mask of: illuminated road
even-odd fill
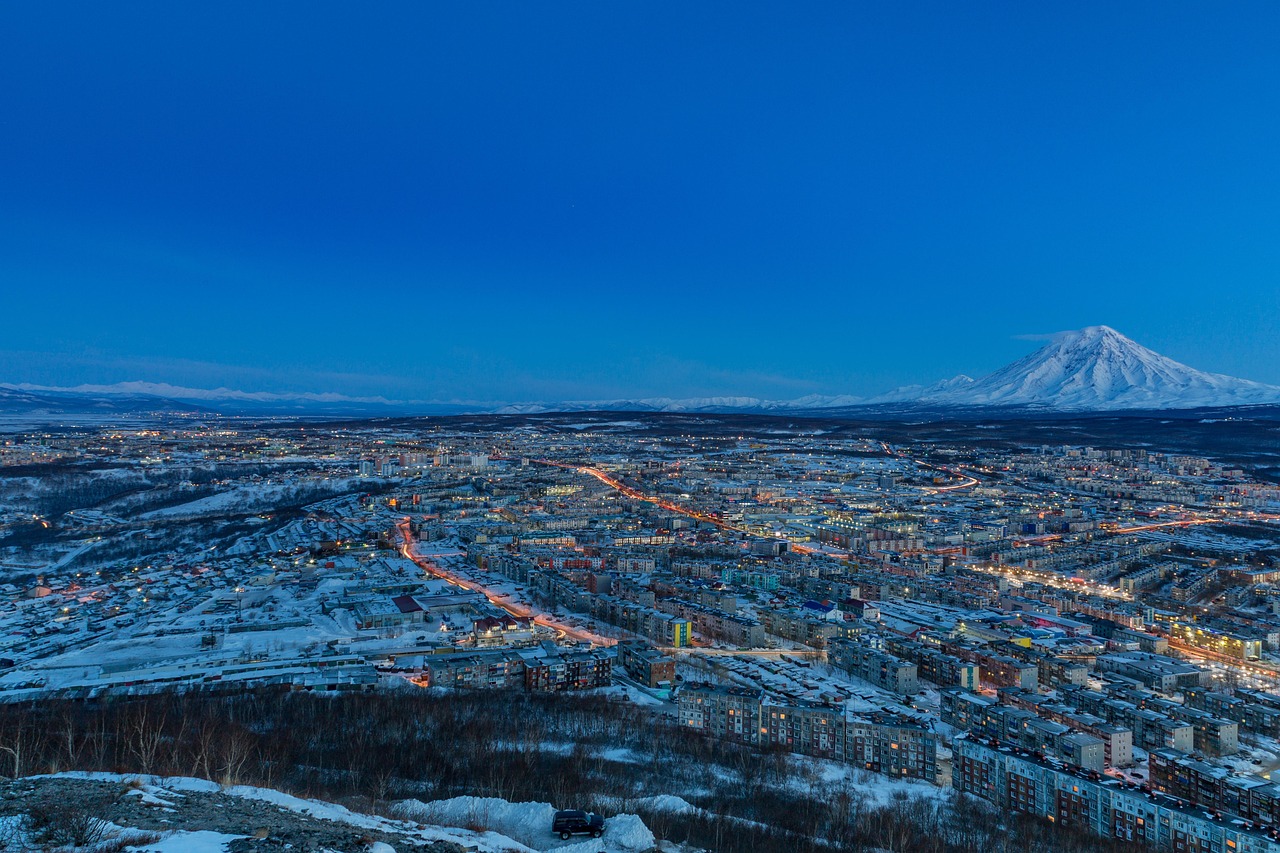
[[[944,473],[949,476],[963,478],[960,483],[944,486],[921,487],[927,494],[936,494],[970,488],[980,482],[977,478],[964,474],[962,470],[953,470],[933,465],[916,460],[912,460],[916,464],[926,468]]]
[[[696,653],[701,655],[718,656],[747,656],[779,659],[789,657],[817,660],[824,662],[828,659],[826,650],[806,649],[801,650],[785,649],[752,649],[744,650],[720,648],[696,647],[662,647],[658,650],[666,654],[676,655]]]
[[[969,488],[978,484],[979,480],[961,472],[948,472],[955,476],[959,476],[964,478],[962,482],[957,484],[940,487],[925,487],[926,491],[934,494]]]
[[[547,613],[522,606],[478,583],[459,576],[437,565],[414,551],[410,519],[406,518],[396,525],[401,535],[403,542],[401,553],[429,574],[462,588],[483,594],[492,604],[515,616],[532,620],[535,624],[550,628],[574,639],[600,646],[611,646],[616,644],[616,639],[604,637],[588,630],[563,624]]]
[[[1138,525],[1124,528],[1104,526],[1100,527],[1108,533],[1125,534],[1172,527],[1181,527],[1224,522],[1225,519],[1214,517],[1200,517],[1202,518],[1187,519]]]
[[[656,496],[648,495],[623,483],[615,478],[596,468],[585,466],[579,466],[547,460],[530,460],[540,464],[576,471],[593,477],[630,498],[654,504],[665,510],[704,522],[721,529],[759,538],[772,538],[788,543],[791,549],[800,553],[813,554],[823,554],[840,559],[848,559],[848,555],[796,543],[781,535],[764,535],[750,529],[733,524],[713,515],[688,508]]]
[[[1223,515],[1203,516],[1120,527],[1113,523],[1104,522],[1099,525],[1099,532],[1116,535],[1130,534],[1162,529],[1179,528],[1212,524],[1229,524],[1235,521],[1271,521],[1280,519],[1280,516],[1265,514],[1250,513],[1241,517],[1235,517]],[[1039,536],[1029,537],[1019,540],[1022,545],[1037,545],[1063,540],[1067,534],[1049,534]]]
[[[1150,523],[1125,527],[1119,527],[1112,523],[1106,522],[1100,523],[1098,530],[1103,533],[1118,535],[1134,533],[1160,529],[1177,528],[1219,523],[1228,523],[1232,520],[1228,517],[1212,516],[1204,517],[1200,517]],[[1067,534],[1047,534],[1020,539],[1016,544],[1037,545],[1063,540]],[[1264,516],[1256,516],[1260,520],[1270,520]],[[1068,534],[1074,536],[1081,534]]]
[[[759,538],[771,538],[787,542],[791,550],[804,554],[819,554],[845,560],[851,559],[849,554],[838,550],[829,550],[797,543],[784,536],[776,534],[764,534],[726,521],[715,515],[697,511],[654,495],[649,495],[629,486],[597,468],[563,463],[542,459],[531,459],[535,463],[575,471],[593,477],[630,498],[654,504],[665,510],[713,525],[719,529]],[[956,471],[912,460],[921,466],[963,479],[959,483],[937,487],[920,487],[928,493],[933,494],[969,488],[980,483],[978,479]],[[890,455],[899,455],[888,449],[888,445],[883,445]]]
[[[979,572],[1004,577],[1011,580],[1032,581],[1058,588],[1080,590],[1102,596],[1132,601],[1133,596],[1114,587],[1087,581],[1074,581],[1062,575],[1017,567],[1000,567],[975,564],[966,568]]]
[[[899,457],[907,460],[918,466],[932,470],[941,472],[953,477],[960,477],[962,482],[946,486],[928,487],[918,487],[928,494],[934,494],[970,488],[980,483],[978,479],[966,474],[961,470],[953,470],[917,460],[906,454],[893,450],[888,443],[881,441],[880,445],[886,454],[892,457]]]
[[[1186,657],[1194,660],[1209,661],[1255,676],[1275,681],[1280,675],[1280,670],[1275,665],[1265,661],[1244,661],[1238,658],[1183,643],[1173,639],[1168,639],[1169,648],[1177,651]]]

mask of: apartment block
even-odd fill
[[[1170,748],[1185,752],[1194,751],[1195,728],[1186,721],[1176,720],[1158,712],[1139,708],[1132,703],[1110,697],[1101,692],[1075,687],[1071,688],[1063,687],[1059,692],[1064,702],[1084,712],[1098,716],[1113,724],[1125,726],[1133,732],[1133,745],[1148,751],[1164,748]]]
[[[966,643],[950,641],[942,643],[941,649],[946,653],[979,666],[983,686],[1002,687],[1017,687],[1028,690],[1036,690],[1039,683],[1039,669],[1036,664],[1024,662],[1008,656],[988,651],[981,647]]]
[[[785,703],[767,698],[761,690],[704,683],[684,683],[677,696],[679,725],[713,736],[761,747],[778,746],[796,753],[831,758],[886,775],[937,781],[937,737],[931,730],[903,716],[884,713],[849,716],[841,706],[799,701]]]
[[[524,680],[525,688],[532,692],[559,692],[595,688],[607,686],[612,682],[612,657],[601,648],[577,651],[559,650],[554,653],[545,653],[536,657],[528,656],[525,660]]]
[[[722,609],[679,598],[659,599],[656,603],[657,609],[687,619],[698,633],[706,637],[743,647],[756,647],[765,645],[765,630],[761,623],[751,618],[732,613]]]
[[[1264,824],[1280,825],[1280,786],[1253,775],[1235,775],[1225,768],[1214,766],[1173,750],[1155,750],[1149,756],[1149,782],[1154,789],[1193,803],[1206,809],[1237,814],[1246,819]]]
[[[631,678],[651,688],[673,685],[675,677],[675,661],[647,644],[639,642],[620,642],[616,647],[618,662]]]
[[[935,647],[906,638],[888,637],[885,641],[885,651],[916,664],[918,677],[940,686],[957,686],[970,690],[977,690],[980,685],[981,674],[979,665],[947,654]]]
[[[1200,624],[1174,620],[1168,624],[1169,639],[1217,654],[1241,660],[1256,660],[1261,658],[1265,640],[1261,637],[1244,635],[1237,632],[1213,628]]]
[[[887,690],[903,695],[915,695],[920,690],[916,664],[875,649],[861,642],[841,639],[832,639],[828,645],[828,660],[831,665],[861,679]]]
[[[1096,668],[1101,671],[1114,673],[1137,680],[1151,689],[1167,693],[1187,687],[1193,687],[1201,684],[1204,673],[1196,666],[1164,656],[1136,651],[1135,653],[1101,655],[1096,660]]]
[[[1086,733],[1072,730],[1069,726],[1043,718],[1030,711],[998,703],[989,698],[956,688],[947,688],[940,693],[940,714],[943,722],[967,732],[1012,744],[1043,754],[1055,756],[1076,766],[1091,770],[1102,770],[1106,765],[1106,747],[1102,740]]]
[[[1181,799],[1073,767],[995,742],[962,736],[953,742],[953,785],[960,791],[981,798],[1006,811],[1033,815],[1055,823],[1106,837],[1143,844],[1163,853],[1280,853],[1280,830],[1260,827],[1225,814],[1216,815]]]

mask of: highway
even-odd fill
[[[951,491],[969,488],[978,484],[979,480],[962,472],[953,472],[947,471],[955,476],[963,477],[962,482],[957,484],[939,487],[924,487],[925,491],[932,494],[944,493]]]
[[[970,488],[980,483],[980,480],[964,473],[963,470],[953,470],[945,467],[923,462],[893,449],[888,443],[881,441],[880,445],[887,455],[906,459],[921,467],[941,472],[953,477],[961,477],[961,482],[952,485],[932,487],[919,486],[925,493],[934,494]]]
[[[720,529],[760,538],[772,538],[787,542],[791,549],[800,553],[817,554],[824,554],[840,559],[849,559],[847,554],[820,549],[793,542],[782,535],[764,536],[757,532],[724,520],[716,516],[691,509],[656,496],[648,495],[623,483],[615,478],[596,468],[587,466],[580,466],[540,459],[531,461],[536,463],[575,471],[595,478],[628,497],[654,504],[665,510],[710,524]]]
[[[955,484],[944,486],[920,487],[927,494],[936,494],[970,488],[978,484],[980,480],[964,473],[962,470],[952,470],[947,468],[936,466],[916,460],[912,460],[916,464],[929,469],[941,472],[953,477],[961,477],[961,482]]]
[[[396,525],[403,540],[401,554],[429,574],[462,588],[483,594],[491,603],[514,616],[529,619],[535,624],[550,628],[568,637],[599,646],[613,646],[618,640],[600,635],[583,628],[563,624],[548,613],[523,606],[510,600],[508,596],[494,591],[477,582],[460,576],[443,568],[414,551],[410,518],[406,517]]]
[[[1119,534],[1125,534],[1172,527],[1184,527],[1215,523],[1223,523],[1225,519],[1217,517],[1200,517],[1202,518],[1186,519],[1137,525],[1126,527],[1120,527],[1101,525],[1100,529],[1110,533]]]
[[[822,554],[838,559],[850,560],[849,553],[836,550],[830,550],[797,543],[784,536],[776,534],[768,536],[724,520],[717,516],[695,510],[656,496],[646,494],[621,482],[598,468],[564,463],[543,459],[530,459],[534,463],[575,471],[593,477],[630,498],[654,504],[665,510],[713,525],[719,529],[761,538],[772,538],[787,542],[791,550],[804,554]],[[961,482],[946,486],[920,488],[929,493],[934,494],[970,488],[981,481],[962,472],[912,460],[924,467],[961,478]],[[891,455],[901,455],[889,449],[887,445],[883,445]]]

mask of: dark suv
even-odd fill
[[[604,819],[599,815],[578,810],[563,810],[556,812],[553,821],[552,832],[558,834],[562,840],[569,840],[573,834],[587,834],[594,838],[600,837],[604,830]]]

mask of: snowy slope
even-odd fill
[[[773,401],[747,397],[718,397],[683,399],[658,398],[513,406],[501,411],[513,413],[588,410],[685,412],[781,412],[898,405],[942,407],[1017,406],[1072,411],[1099,411],[1133,409],[1176,409],[1271,404],[1280,404],[1280,387],[1197,370],[1152,351],[1107,326],[1096,326],[1059,334],[1045,347],[977,381],[963,374],[928,386],[910,385],[870,398],[813,395],[789,401]]]
[[[0,413],[112,412],[190,409],[235,414],[368,415],[486,413],[512,415],[592,411],[697,413],[815,413],[868,406],[911,407],[1025,406],[1067,410],[1175,409],[1280,403],[1280,387],[1200,371],[1153,352],[1105,325],[1059,334],[1049,345],[977,381],[963,374],[928,386],[908,385],[874,397],[809,395],[788,401],[741,396],[719,396],[688,398],[655,397],[605,400],[524,402],[505,404],[456,401],[393,401],[378,397],[349,397],[337,394],[247,392],[223,388],[210,390],[141,382],[59,388],[30,385],[0,385]]]
[[[1030,405],[1072,410],[1167,409],[1280,403],[1280,387],[1200,371],[1158,354],[1104,325],[1063,333],[1045,347],[981,379],[963,386],[922,394],[917,400],[923,403],[957,405]]]
[[[910,385],[870,398],[813,395],[789,401],[764,400],[750,397],[664,398],[584,402],[523,404],[499,410],[505,413],[599,410],[678,412],[811,412],[826,409],[890,406],[968,407],[1001,406],[1035,407],[1059,410],[1096,411],[1135,409],[1175,409],[1270,404],[1280,404],[1280,387],[1197,370],[1152,351],[1107,326],[1096,326],[1059,334],[1047,346],[979,380],[961,375],[928,386]]]
[[[796,400],[780,401],[740,396],[719,396],[675,399],[666,397],[611,400],[525,403],[511,404],[494,410],[494,414],[539,414],[549,412],[593,411],[670,412],[715,412],[793,410],[827,408],[857,405],[864,401],[860,398],[847,395],[832,396],[810,395]]]
[[[963,373],[950,379],[942,380],[929,386],[915,385],[904,386],[874,397],[865,402],[870,405],[875,405],[891,403],[911,402],[934,398],[940,395],[963,391],[973,385],[975,380]]]
[[[141,412],[188,412],[199,413],[207,410],[197,405],[162,397],[122,391],[118,393],[66,392],[51,390],[42,391],[27,387],[0,384],[0,414],[32,414],[36,413],[57,414],[117,414]]]
[[[351,396],[330,392],[318,393],[304,392],[284,393],[245,391],[223,387],[206,389],[143,381],[129,381],[110,384],[86,384],[69,387],[0,383],[0,413],[60,413],[188,411],[197,413],[212,412],[249,415],[272,414],[386,415],[430,412],[444,414],[488,409],[496,404],[458,401],[399,401],[377,396]]]
[[[140,813],[164,814],[166,828],[160,841],[137,845],[140,853],[224,853],[230,841],[250,835],[266,824],[274,836],[301,838],[299,834],[289,835],[289,827],[331,827],[360,829],[369,840],[358,847],[325,845],[294,848],[358,850],[374,853],[414,848],[438,840],[480,853],[644,853],[655,848],[657,839],[635,814],[606,814],[604,836],[596,841],[581,835],[564,842],[549,830],[557,807],[548,803],[526,802],[515,803],[495,798],[462,797],[426,803],[415,800],[401,801],[392,808],[402,819],[358,812],[333,803],[295,796],[273,789],[242,785],[225,786],[199,778],[72,771],[22,780],[25,787],[52,786],[46,790],[69,794],[68,784],[83,788],[89,797],[93,783],[108,783]],[[261,808],[237,808],[236,800],[265,806]],[[138,831],[122,827],[124,834]]]

